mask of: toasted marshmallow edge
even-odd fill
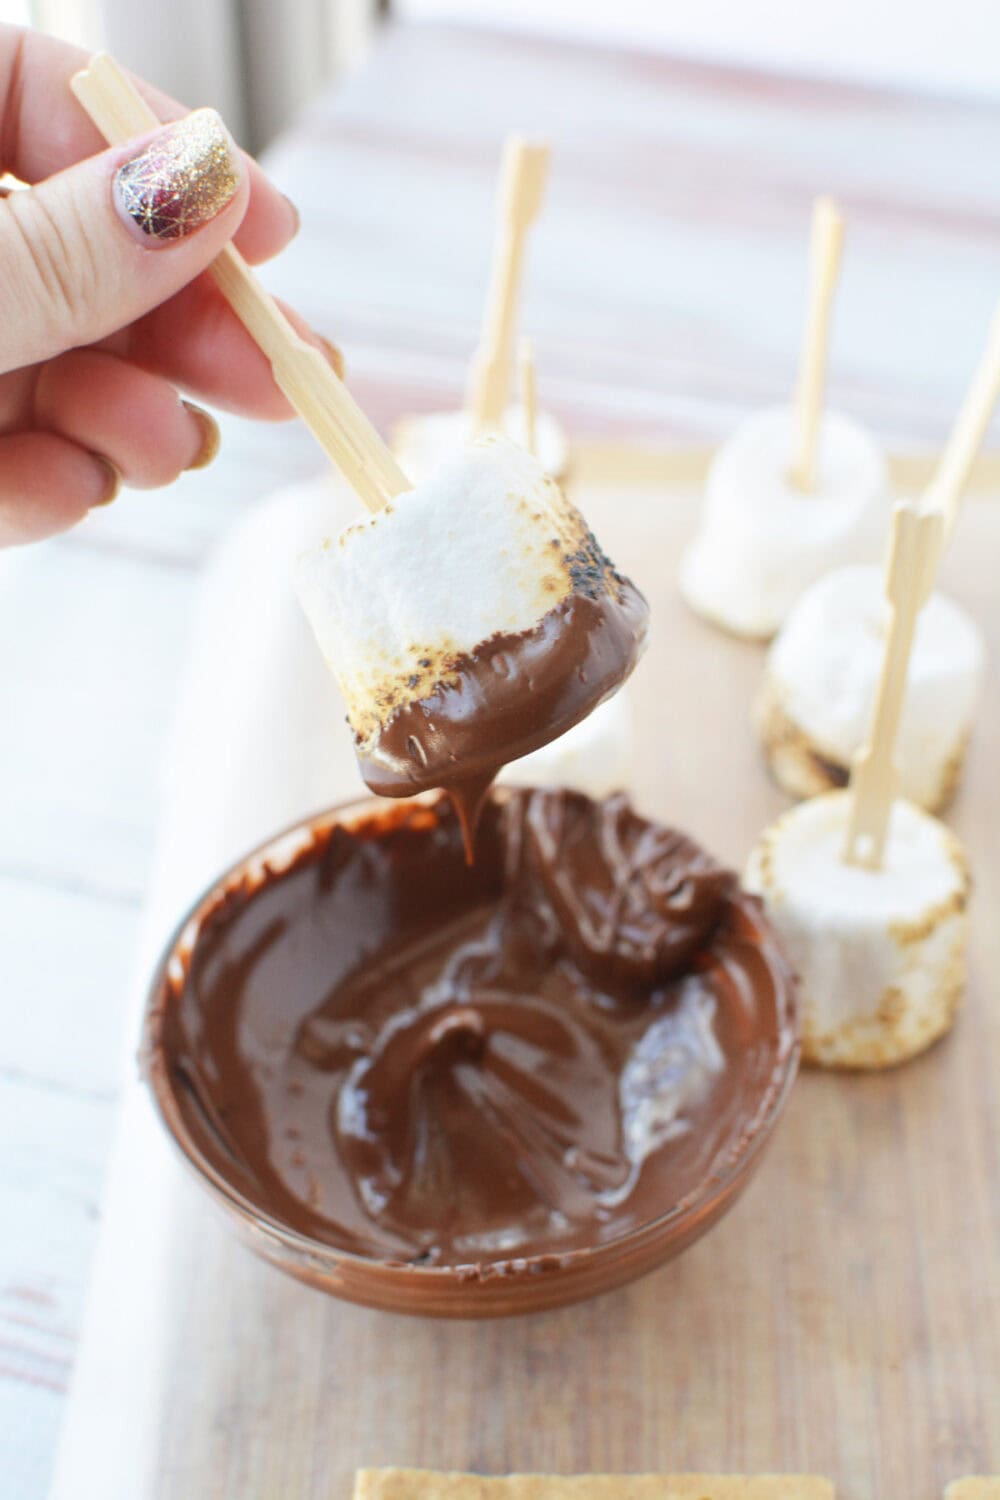
[[[847,417],[828,410],[821,419],[817,489],[805,495],[790,480],[795,441],[794,414],[786,407],[761,411],[744,422],[717,452],[707,475],[700,530],[680,561],[679,586],[686,603],[698,614],[729,631],[755,639],[768,639],[777,631],[801,592],[831,567],[875,555],[882,539],[879,521],[888,497],[888,474],[884,454],[864,429]]]
[[[627,683],[563,735],[528,755],[505,766],[497,779],[508,784],[531,787],[542,786],[568,787],[598,799],[629,788],[632,774],[632,725]]]
[[[862,565],[833,570],[803,594],[771,646],[754,712],[755,723],[772,775],[791,796],[812,796],[846,782],[853,759],[869,732],[881,666],[889,610],[884,598],[884,576],[881,567]],[[946,806],[957,785],[982,689],[986,659],[983,633],[966,611],[948,597],[935,592],[921,612],[914,641],[896,751],[901,795],[932,812]]]
[[[415,483],[421,482],[476,437],[472,413],[465,408],[411,416],[398,423],[392,434],[392,448],[403,472]],[[545,472],[561,483],[565,482],[569,471],[570,453],[568,440],[564,430],[554,417],[542,410],[536,413],[534,453]],[[527,429],[523,406],[515,403],[506,409],[500,433],[522,448],[527,448]]]
[[[468,653],[497,633],[527,632],[569,595],[581,552],[592,553],[595,545],[584,520],[534,458],[504,438],[487,436],[466,447],[428,480],[299,557],[294,576],[296,589],[322,652],[339,683],[355,734],[364,745],[401,705],[426,697],[448,675],[456,655]]]
[[[840,790],[797,805],[766,829],[750,858],[743,880],[747,890],[760,896],[799,980],[803,1020],[803,1058],[822,1067],[881,1068],[897,1064],[925,1049],[950,1028],[965,988],[970,878],[963,848],[946,826],[904,799],[894,802],[883,868],[873,871],[846,864],[842,858],[851,806],[850,793]]]

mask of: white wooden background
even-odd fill
[[[753,404],[782,398],[794,374],[809,199],[820,188],[842,197],[851,225],[834,349],[833,395],[897,446],[937,443],[970,371],[1000,284],[1000,107],[792,81],[654,58],[440,28],[402,27],[389,36],[366,71],[315,110],[271,156],[274,174],[303,210],[304,232],[268,279],[345,347],[355,388],[379,420],[458,398],[476,328],[488,257],[493,179],[501,137],[509,126],[551,134],[556,148],[547,212],[532,245],[525,321],[537,344],[541,395],[577,433],[625,435],[650,444],[716,436]],[[224,421],[224,450],[215,467],[161,494],[131,494],[63,540],[0,558],[0,1495],[3,1500],[42,1500],[72,1360],[126,1038],[121,1023],[157,818],[159,765],[205,556],[236,514],[273,487],[316,467],[311,443],[300,431]]]

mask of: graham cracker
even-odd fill
[[[353,1500],[835,1500],[832,1482],[817,1475],[790,1474],[738,1475],[697,1474],[665,1475],[658,1474],[572,1475],[515,1474],[501,1477],[487,1477],[468,1473],[388,1468],[358,1471]],[[994,1493],[949,1495],[948,1500],[1000,1500],[1000,1491]]]
[[[1000,1500],[1000,1476],[969,1476],[955,1480],[946,1487],[943,1500]]]

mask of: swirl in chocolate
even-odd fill
[[[501,791],[485,805],[474,868],[464,866],[458,822],[446,798],[387,809],[350,828],[337,827],[256,889],[234,888],[205,919],[186,973],[169,977],[151,1016],[153,1053],[169,1059],[175,1096],[201,1152],[265,1215],[324,1242],[367,1256],[430,1265],[477,1265],[559,1253],[618,1236],[667,1212],[717,1169],[774,1059],[793,1046],[791,978],[754,901],[690,840],[641,819],[620,795],[601,804],[567,791]]]

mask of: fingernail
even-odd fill
[[[343,378],[344,370],[344,359],[341,351],[334,343],[317,333],[316,337],[328,361],[339,378]]]
[[[298,234],[301,224],[301,216],[296,204],[287,195],[281,194],[293,217],[294,224],[293,233],[293,237]]]
[[[218,215],[233,198],[241,185],[233,145],[220,116],[213,109],[200,109],[164,128],[140,153],[119,167],[114,179],[114,192],[121,210],[153,241],[168,242],[185,238]]]
[[[92,452],[91,458],[105,473],[105,487],[100,498],[93,503],[91,509],[107,505],[116,499],[121,489],[122,483],[122,475],[115,465],[101,455]]]
[[[186,466],[186,471],[193,471],[207,467],[217,455],[220,447],[221,439],[220,429],[211,414],[195,404],[183,399],[181,403],[195,421],[201,430],[201,444],[195,459]]]

